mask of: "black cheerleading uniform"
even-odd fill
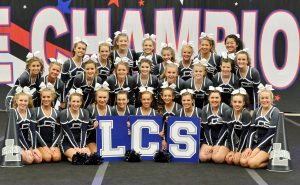
[[[173,102],[173,107],[171,111],[172,112],[168,112],[165,105],[163,107],[162,111],[163,125],[163,129],[165,137],[166,139],[167,135],[167,121],[170,116],[175,116],[177,111],[183,107],[177,103]]]
[[[199,89],[197,89],[195,84],[195,80],[192,76],[192,78],[186,81],[186,88],[194,90],[194,92],[195,106],[201,109],[203,108],[203,106],[207,104],[208,92],[209,86],[213,86],[213,85],[212,81],[208,78],[205,77],[202,81],[202,83]]]
[[[36,111],[37,130],[38,146],[41,147],[47,146],[48,147],[56,147],[60,144],[61,134],[61,126],[59,122],[59,113],[56,109],[52,108],[51,107],[51,112],[49,116],[46,116],[44,112],[42,107],[37,107],[35,113]]]
[[[227,124],[223,124],[223,127],[219,135],[219,140],[216,145],[224,145],[228,147],[231,151],[240,152],[245,148],[246,144],[247,135],[249,130],[249,128],[251,121],[251,116],[249,112],[246,108],[244,108],[241,113],[239,117],[237,117],[234,113],[233,109],[230,109],[225,112],[224,121]],[[226,138],[227,139],[227,143],[225,143]]]
[[[174,83],[176,86],[175,90],[174,88],[175,96],[174,101],[179,104],[181,105],[181,100],[180,91],[186,88],[186,82],[178,76],[176,79],[175,83]],[[164,82],[168,80],[166,78],[164,79],[159,81],[159,87],[161,87]],[[172,84],[167,84],[170,85]]]
[[[135,107],[132,105],[127,105],[123,113],[121,113],[118,109],[117,105],[115,105],[112,109],[111,111],[113,116],[127,116],[134,115],[135,111]]]
[[[192,73],[193,69],[192,61],[191,60],[188,66],[189,67],[185,67],[183,64],[183,61],[180,61],[178,69],[179,73],[179,76],[185,81],[186,81],[192,77]]]
[[[73,88],[79,88],[82,90],[83,94],[83,108],[87,108],[89,105],[93,103],[95,98],[95,94],[94,90],[96,83],[102,84],[102,81],[100,77],[99,76],[95,76],[91,85],[88,85],[87,78],[85,73],[79,73],[81,74],[77,74],[74,79]]]
[[[57,101],[58,100],[62,103],[66,102],[65,91],[65,87],[64,82],[60,79],[58,78],[56,79],[54,84],[52,84],[54,87],[56,95],[56,97],[54,101],[54,105],[51,106],[55,106],[55,104]],[[40,88],[39,85],[43,82],[44,82],[46,86],[49,82],[50,83],[48,80],[48,75],[47,75],[43,77],[39,80],[38,87],[37,91],[39,92]],[[38,97],[38,103],[40,107],[41,104],[41,100],[39,95]]]
[[[132,67],[129,68],[129,74],[132,75],[134,71],[137,72],[138,70],[138,66],[137,66],[135,61],[137,61],[138,60],[136,52],[134,50],[128,49],[126,57],[129,59],[128,63],[132,63],[133,64]],[[110,57],[112,60],[112,70],[116,69],[115,68],[114,64],[117,57],[122,58],[116,50],[115,50],[111,52]]]
[[[225,113],[230,108],[227,104],[223,103],[221,103],[216,114],[214,114],[210,105],[210,104],[205,105],[202,110],[203,111],[202,122],[202,127],[204,131],[202,133],[204,137],[205,138],[201,138],[205,144],[212,146],[216,145],[218,141],[220,132],[222,128],[224,123],[224,119]]]
[[[5,100],[5,105],[7,110],[10,110],[8,109],[12,108],[12,102],[14,95],[15,97],[17,87],[22,87],[22,88],[26,86],[30,88],[30,90],[34,89],[35,88],[37,90],[38,88],[38,82],[41,77],[40,73],[39,76],[38,74],[34,81],[32,81],[30,72],[26,70],[25,70],[16,81],[14,85],[8,93]],[[32,99],[35,107],[36,106],[38,105],[38,101],[37,97],[38,97],[37,91],[36,91],[32,95]]]
[[[236,72],[236,74],[239,79],[239,86],[244,88],[249,96],[250,106],[249,108],[253,110],[257,108],[258,108],[258,93],[257,95],[258,87],[259,83],[260,85],[261,79],[258,70],[252,67],[248,66],[247,73],[245,77],[243,77],[241,76],[239,68]]]
[[[213,76],[218,72],[220,71],[221,57],[218,55],[212,52],[211,51],[209,59],[206,61],[208,61],[207,64],[208,65],[207,68],[207,77],[212,80]],[[202,58],[201,54],[199,54],[194,58],[198,58],[200,61]]]
[[[134,90],[136,86],[136,80],[131,76],[127,76],[123,84],[119,84],[117,78],[115,74],[113,74],[108,77],[106,81],[109,85],[110,91],[109,93],[110,97],[109,99],[110,103],[108,103],[112,106],[114,106],[116,102],[116,95],[119,91],[124,89],[128,87],[129,89],[128,93],[129,99],[129,104],[134,105],[135,96],[134,91]]]
[[[67,95],[70,89],[73,87],[74,79],[76,75],[84,72],[83,63],[83,61],[80,66],[77,66],[73,59],[71,58],[68,59],[68,60],[63,63],[63,66],[61,74],[61,79],[65,84],[65,95]]]
[[[112,74],[113,70],[112,72],[113,68],[112,70],[112,64],[110,60],[108,58],[105,64],[104,66],[99,59],[99,58],[98,54],[96,60],[96,64],[98,71],[98,73],[99,77],[103,80],[101,81],[105,81],[110,74]]]
[[[164,62],[163,62],[161,63],[160,63],[155,66],[154,65],[153,74],[157,76],[158,80],[160,78],[160,74],[161,76],[164,71],[165,66],[164,68]]]
[[[280,112],[278,108],[272,106],[268,112],[263,117],[262,112],[262,107],[259,108],[255,110],[252,116],[252,120],[249,131],[248,136],[246,148],[251,148],[252,150],[256,148],[258,148],[268,153],[271,151],[273,139],[274,135],[275,135],[279,117],[279,112]]]
[[[150,55],[152,56],[152,72],[154,72],[154,67],[159,64],[163,62],[163,60],[161,56],[157,54],[152,53],[154,54]],[[139,52],[138,54],[137,52],[137,56],[138,60],[141,56],[145,56],[145,57],[147,56],[143,53],[145,52]]]
[[[70,110],[69,109],[65,109],[60,112],[60,123],[62,127],[63,131],[63,135],[61,147],[62,147],[62,151],[65,153],[68,149],[73,148],[82,148],[86,147],[87,130],[89,121],[89,114],[87,110],[83,109],[79,109],[78,117],[76,118],[73,117]]]
[[[136,107],[135,114],[137,116],[158,116],[159,115],[155,109],[151,108],[151,110],[149,114],[147,115],[144,114],[141,108],[141,107],[137,108]]]
[[[229,105],[230,104],[231,94],[234,89],[238,89],[239,85],[237,84],[239,83],[238,78],[235,74],[231,73],[230,72],[230,77],[228,82],[226,83],[223,81],[222,76],[222,72],[218,72],[217,74],[213,76],[213,80],[212,80],[215,87],[221,87],[223,91],[222,93],[221,91],[222,102],[223,102]]]
[[[18,110],[18,108],[14,109],[13,108],[14,115],[15,113],[16,123],[16,128],[21,146],[24,150],[28,150],[31,149],[29,148],[36,149],[37,145],[36,138],[37,138],[36,131],[36,118],[35,111],[32,109],[27,108],[26,111],[26,118],[22,118]]]

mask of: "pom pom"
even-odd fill
[[[84,165],[86,162],[88,157],[87,154],[81,154],[77,152],[77,153],[73,155],[72,160],[72,164],[75,165]]]
[[[141,160],[141,155],[134,150],[127,150],[124,157],[125,161],[130,162],[140,162]]]
[[[171,162],[171,153],[170,155],[169,151],[165,150],[163,151],[157,151],[154,156],[153,158],[155,162],[167,163]]]
[[[98,156],[97,153],[93,153],[95,154],[91,154],[90,157],[89,155],[86,162],[84,163],[87,165],[100,165],[102,164],[104,159],[103,160],[102,156]]]

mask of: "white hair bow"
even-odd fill
[[[213,39],[214,34],[210,33],[206,34],[208,33],[202,32],[201,31],[200,39],[202,39],[206,37],[211,38],[209,39]]]
[[[171,43],[161,43],[161,48],[169,47],[173,49],[173,44]]]
[[[152,62],[152,56],[151,55],[145,56],[143,56],[143,55],[139,57],[138,63],[140,63],[141,59],[142,61],[143,59],[148,60]]]
[[[127,31],[125,30],[121,30],[123,31],[117,31],[114,33],[115,37],[115,39],[118,35],[123,34],[127,34]]]
[[[200,64],[206,67],[209,65],[207,63],[209,62],[204,58],[203,57],[200,61],[198,58],[195,58],[193,61],[193,65]]]
[[[238,38],[240,39],[240,34],[236,33],[233,33],[228,35],[234,35]]]
[[[100,89],[104,89],[109,91],[110,90],[109,85],[106,81],[102,84],[96,83],[95,86],[94,91],[98,91]]]
[[[53,63],[58,63],[62,65],[63,65],[63,61],[61,59],[49,58],[50,62]]]
[[[46,85],[43,81],[39,86],[40,87],[40,91],[41,91],[46,88],[48,88],[55,91],[54,85],[51,83],[47,83]]]
[[[190,89],[184,89],[180,91],[180,95],[185,94],[183,93],[187,93],[194,94],[194,90]]]
[[[162,84],[161,88],[163,89],[166,88],[170,88],[174,90],[176,87],[176,86],[173,82],[170,86],[167,81],[164,81]]]
[[[241,52],[246,52],[247,54],[249,49],[247,48],[245,48],[235,53],[237,54]]]
[[[223,92],[223,89],[221,87],[217,87],[209,86],[209,89],[207,90],[212,91],[216,91]]]
[[[230,58],[228,59],[235,60],[235,54],[233,53],[228,54],[227,52],[223,52],[221,53],[222,57],[222,58],[226,59]]]
[[[112,40],[113,39],[109,38],[105,41],[101,41],[98,43],[99,45],[105,43],[109,45],[110,46],[114,46],[112,44]]]
[[[166,64],[175,65],[178,67],[179,67],[179,64],[171,61],[169,59],[166,63]]]
[[[79,93],[77,94],[83,95],[82,89],[78,88],[74,89],[73,87],[71,90],[70,88],[69,95],[75,94],[73,93]]]
[[[269,84],[266,84],[264,87],[264,85],[260,83],[258,86],[258,93],[259,93],[266,90],[269,91],[275,90],[271,87],[273,86]]]
[[[117,57],[116,58],[114,64],[114,65],[118,65],[117,64],[122,61],[124,62],[127,62],[128,64],[129,60],[127,57],[121,57],[123,58]]]
[[[149,35],[149,33],[145,34],[144,33],[143,41],[146,39],[150,39],[155,42],[156,40],[156,35],[154,34]]]
[[[83,64],[84,63],[90,60],[91,59],[89,55],[84,55],[83,59],[82,60]],[[93,59],[93,61],[94,61],[94,60]]]
[[[238,94],[247,95],[247,93],[245,89],[241,87],[241,88],[233,90],[231,94],[234,95]]]
[[[153,89],[155,88],[151,87],[142,86],[140,87],[139,88],[140,93],[145,92],[147,92],[145,91],[152,93],[150,94],[154,94],[153,91]]]
[[[126,88],[121,87],[117,92],[116,90],[116,94],[117,94],[122,91],[129,92],[130,91],[130,87],[126,87]]]
[[[88,43],[87,40],[84,39],[80,37],[75,37],[74,44],[76,44],[80,42],[82,42],[86,44],[88,47]]]
[[[36,51],[32,53],[30,51],[26,56],[26,61],[28,61],[34,57],[40,58],[39,55],[40,51]]]
[[[36,90],[34,87],[31,91],[30,88],[28,86],[24,86],[23,88],[20,86],[19,85],[16,89],[16,94],[18,94],[22,92],[23,92],[31,96],[32,96],[32,95]]]
[[[93,54],[90,58],[92,60],[96,63],[98,62],[98,55],[97,54]]]
[[[182,46],[189,46],[193,48],[194,48],[194,42],[192,41],[188,41],[188,42],[184,40],[182,42]]]

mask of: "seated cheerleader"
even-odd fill
[[[96,139],[96,131],[95,129],[98,125],[97,116],[112,116],[112,109],[113,108],[108,105],[109,95],[109,90],[110,90],[107,83],[105,82],[101,85],[98,83],[96,84],[95,89],[95,103],[89,106],[87,109],[89,113],[89,117],[91,120],[92,126],[89,126],[92,128],[89,128],[88,133],[87,143],[89,150],[90,148],[91,153],[93,153],[97,152]]]
[[[138,60],[137,55],[135,51],[130,49],[129,46],[129,38],[126,31],[124,30],[120,31],[118,31],[114,33],[115,36],[113,42],[113,49],[115,49],[111,52],[110,57],[112,61],[113,65],[113,70],[117,58],[127,58],[127,60],[129,64],[129,71],[128,71],[130,75],[137,73],[137,69],[138,70],[136,65],[135,62],[136,61]]]
[[[166,66],[168,61],[171,62],[176,63],[175,54],[175,52],[171,43],[165,44],[167,43],[161,43],[161,47],[162,47],[161,51],[161,55],[163,60],[162,63],[160,63],[155,66],[154,67],[153,74],[160,78],[160,77],[164,72],[165,66]]]
[[[48,83],[47,86],[42,82],[40,86],[40,92],[41,106],[36,109],[37,130],[38,144],[38,149],[42,156],[43,162],[52,162],[50,161],[56,162],[61,160],[61,154],[60,150],[58,146],[60,144],[61,130],[61,126],[59,123],[59,112],[52,107],[55,99],[56,94],[54,87],[51,83]]]
[[[186,81],[186,88],[191,89],[194,91],[195,105],[198,108],[202,109],[204,105],[208,104],[207,103],[208,91],[209,86],[213,86],[213,85],[212,81],[208,78],[206,77],[207,73],[207,64],[206,59],[202,59],[200,60],[197,58],[195,58],[193,62],[193,65],[192,78]]]
[[[160,135],[162,138],[162,150],[166,150],[167,144],[166,140],[167,130],[167,125],[168,117],[171,116],[175,116],[176,111],[183,107],[177,103],[174,102],[175,95],[174,88],[176,88],[174,84],[172,84],[169,86],[167,82],[164,82],[161,87],[161,94],[160,92],[161,101],[158,106],[158,112],[163,118],[163,128],[161,132],[160,131]]]
[[[43,73],[44,69],[44,64],[41,58],[38,57],[39,51],[35,51],[37,52],[31,53],[29,52],[26,57],[26,68],[25,70],[16,81],[14,85],[8,93],[6,97],[5,104],[6,109],[8,110],[13,107],[12,106],[12,100],[16,93],[16,88],[19,87],[23,87],[27,86],[31,90],[35,89],[36,91],[38,88],[38,83]],[[38,106],[37,92],[35,91],[32,96],[34,106]]]
[[[117,116],[125,116],[134,115],[135,109],[136,108],[132,105],[127,104],[129,103],[128,91],[124,90],[120,90],[116,95],[116,104],[113,108],[112,111],[112,115]]]
[[[199,46],[200,46],[197,58],[198,58],[199,60],[206,59],[207,63],[207,77],[210,79],[218,72],[220,71],[220,62],[221,58],[220,56],[216,54],[215,46],[215,42],[213,36],[213,34],[207,34],[203,32],[202,32],[200,37],[199,40]]]
[[[162,63],[163,60],[161,56],[155,53],[156,39],[156,35],[152,34],[150,36],[147,32],[147,34],[144,34],[143,40],[142,44],[143,52],[137,53],[138,58],[140,58],[142,56],[146,57],[149,56],[151,57],[152,65],[152,69],[158,64]]]
[[[140,96],[141,107],[137,108],[136,107],[135,115],[140,116],[157,116],[158,114],[156,110],[152,108],[153,100],[153,88],[151,87],[140,87],[139,92],[140,90],[139,98]]]
[[[99,43],[98,50],[98,54],[95,54],[91,56],[91,59],[95,61],[97,66],[98,72],[99,77],[104,81],[106,80],[108,76],[112,73],[112,66],[111,59],[109,58],[111,50],[110,48],[112,45],[112,41],[109,37],[106,41],[100,41]]]
[[[16,91],[16,95],[13,99],[13,109],[15,114],[16,122],[17,126],[16,127],[18,135],[22,150],[22,161],[24,164],[41,163],[42,161],[42,156],[40,152],[36,147],[36,121],[35,112],[30,108],[33,108],[32,96],[29,87],[25,86],[24,88],[20,87],[17,87],[15,91]]]
[[[273,106],[273,95],[272,90],[273,90],[272,86],[267,84],[264,87],[261,83],[258,87],[259,90],[258,93],[259,102],[261,106],[255,110],[252,116],[252,120],[249,131],[247,140],[246,149],[242,152],[240,162],[240,166],[247,167],[255,169],[258,168],[263,168],[267,166],[269,158],[269,154],[272,148],[272,140],[276,132],[276,129],[279,117],[279,109]]]
[[[208,97],[208,101],[209,103],[205,106],[204,106],[202,110],[203,112],[202,120],[201,120],[203,131],[201,131],[203,135],[201,135],[203,143],[200,148],[200,161],[203,162],[207,162],[213,159],[213,153],[219,152],[217,151],[218,147],[215,147],[219,138],[219,134],[223,126],[224,122],[224,120],[223,122],[225,112],[230,108],[229,106],[221,101],[221,95],[222,89],[219,87],[214,87],[210,86],[209,89],[210,92]]]
[[[185,81],[191,78],[192,76],[193,65],[192,64],[192,56],[194,53],[194,46],[192,42],[193,41],[186,42],[188,41],[184,41],[182,42],[182,46],[181,53],[182,61],[179,62],[179,66],[178,68],[179,72],[179,76]]]
[[[110,75],[107,79],[106,81],[109,85],[110,93],[110,105],[113,106],[115,105],[115,97],[118,91],[128,88],[129,100],[129,104],[134,105],[134,102],[135,98],[133,89],[136,87],[136,81],[134,78],[134,77],[128,75],[129,69],[128,59],[122,58],[117,57],[115,61],[115,74]]]
[[[156,76],[151,74],[152,64],[152,60],[149,55],[148,57],[141,56],[138,63],[139,65],[139,74],[135,77],[136,79],[136,83],[137,85],[134,91],[135,91],[135,97],[138,97],[139,91],[139,87],[145,86],[143,87],[153,87],[154,97],[154,108],[158,107],[157,106],[157,96],[158,84],[158,80]],[[140,106],[140,102],[137,98],[135,101],[135,107],[139,107]]]
[[[248,101],[248,97],[245,89],[241,88],[233,91],[232,94],[231,101],[232,109],[228,109],[225,113],[224,119],[224,123],[219,135],[219,139],[216,146],[214,148],[216,152],[212,154],[214,162],[218,163],[222,163],[226,161],[228,165],[234,163],[235,165],[239,165],[240,155],[245,146],[247,135],[251,121],[251,116],[249,112],[246,108]]]
[[[174,88],[175,96],[175,102],[181,104],[180,97],[180,91],[184,89],[185,89],[186,85],[185,81],[181,79],[178,75],[178,66],[174,63],[170,62],[166,64],[164,72],[161,76],[161,80],[159,82],[159,86],[163,86],[161,85],[165,82],[167,82],[170,87],[171,84],[175,84],[175,90]]]
[[[221,87],[222,89],[222,94],[221,92],[222,100],[223,102],[229,105],[230,104],[231,92],[235,89],[239,88],[239,84],[238,78],[235,74],[231,73],[232,67],[232,62],[231,60],[227,58],[227,59],[222,58],[221,63],[221,72],[219,72],[215,75],[213,76],[213,80],[212,80],[215,87]]]
[[[73,57],[69,58],[68,60],[63,63],[63,66],[61,76],[62,81],[66,84],[65,91],[65,95],[67,95],[69,91],[73,86],[74,79],[76,75],[83,72],[84,71],[83,64],[83,58],[85,55],[87,48],[88,44],[86,43],[88,42],[83,39],[78,37],[76,37],[74,43],[72,53],[73,53]]]
[[[94,100],[94,92],[95,86],[97,83],[101,84],[102,82],[101,78],[98,75],[97,65],[96,65],[95,61],[92,60],[86,55],[83,60],[83,64],[84,72],[82,73],[77,74],[74,79],[73,88],[75,89],[79,88],[82,90],[83,94],[83,108],[87,108]]]
[[[71,89],[69,92],[68,104],[69,108],[65,109],[60,112],[60,123],[62,127],[63,131],[63,135],[61,147],[64,154],[67,158],[68,161],[72,162],[73,155],[77,153],[85,154],[90,155],[90,151],[86,144],[87,135],[87,131],[89,120],[89,114],[87,110],[81,108],[83,102],[82,98],[83,94],[81,89]]]
[[[62,110],[63,109],[65,108],[65,104],[66,100],[65,95],[65,85],[61,79],[57,77],[60,75],[63,62],[59,59],[49,58],[50,62],[48,70],[49,70],[49,74],[45,76],[41,77],[41,78],[38,85],[39,89],[36,90],[40,91],[40,84],[44,83],[47,87],[48,84],[52,84],[54,87],[54,88],[56,95],[52,105],[54,107],[57,101],[59,100],[60,103],[59,106]],[[41,102],[40,97],[42,96],[39,96],[39,105],[41,105]]]
[[[258,106],[258,99],[257,94],[258,88],[257,88],[260,83],[261,80],[260,75],[257,69],[252,67],[251,66],[251,62],[250,57],[247,51],[247,49],[243,49],[245,50],[238,51],[236,55],[236,61],[238,68],[236,72],[236,74],[239,79],[239,86],[244,88],[249,96],[250,103],[248,109],[252,111],[249,112],[253,113],[253,110],[257,108]]]

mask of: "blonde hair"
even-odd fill
[[[156,42],[150,38],[145,38],[147,39],[144,39],[142,43],[142,47],[143,47],[145,42],[147,41],[151,41],[153,45],[153,49],[154,48],[152,52],[154,53],[156,48],[155,45],[156,47]]]
[[[163,72],[160,76],[160,79],[164,79],[166,76],[166,71],[170,68],[176,68],[177,74],[178,75],[179,74],[178,67],[176,64],[172,63],[173,64],[168,63],[167,66],[166,64]]]
[[[113,41],[113,49],[118,50],[119,48],[117,44],[117,42],[118,42],[120,37],[126,37],[128,42],[129,38],[127,34],[125,33],[121,33],[115,37]]]
[[[52,100],[51,102],[52,106],[56,97],[56,93],[54,89],[47,87],[45,88],[44,88],[39,91],[40,93],[40,97],[42,100],[42,96],[43,92],[51,92]]]
[[[207,70],[206,66],[203,65],[199,63],[195,64],[192,70],[193,75],[195,71],[195,67],[199,67],[203,69],[204,73],[203,77],[205,77],[207,74]]]
[[[164,47],[163,47],[161,51],[161,55],[163,55],[163,52],[166,51],[170,51],[171,53],[171,61],[174,62],[175,62],[175,52],[173,48],[168,46]]]
[[[19,92],[21,93],[18,93],[14,96],[13,101],[13,106],[11,107],[16,108],[18,107],[17,100],[18,100],[20,96],[24,95],[28,97],[28,108],[32,108],[34,107],[33,103],[32,96],[23,92]]]
[[[190,45],[183,45],[181,49],[181,56],[183,52],[184,47],[185,48],[190,48],[192,52],[191,51],[191,55],[192,53],[191,58],[194,53],[194,48]]]

